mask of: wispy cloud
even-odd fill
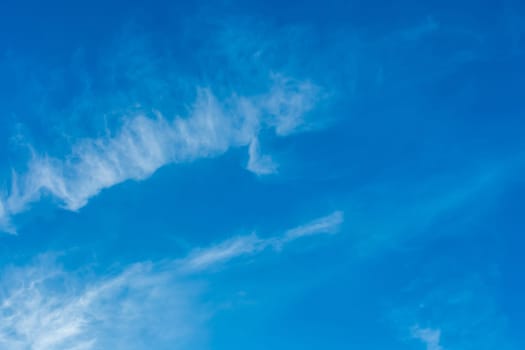
[[[249,146],[249,159],[246,168],[250,171],[258,175],[264,175],[273,174],[277,172],[277,168],[278,166],[270,156],[261,154],[259,142],[258,138],[254,138],[251,142]]]
[[[439,30],[440,24],[433,17],[429,16],[421,23],[411,28],[403,30],[399,33],[400,38],[407,40],[415,40],[413,41],[421,40],[423,37]]]
[[[223,264],[232,259],[255,254],[262,251],[267,248],[281,249],[285,244],[305,236],[309,236],[323,234],[333,234],[339,231],[343,222],[343,214],[340,210],[328,215],[320,218],[300,226],[287,230],[284,234],[272,237],[264,238],[260,238],[254,233],[244,236],[235,237],[224,242],[205,248],[196,250],[192,252],[185,258],[176,262],[180,270],[193,272],[206,270]]]
[[[425,328],[421,328],[418,326],[414,326],[412,329],[412,337],[419,340],[425,344],[427,350],[443,350],[440,344],[441,331],[438,329]]]
[[[498,197],[508,189],[518,174],[523,172],[523,156],[520,154],[503,160],[473,165],[462,170],[455,169],[453,174],[430,175],[425,179],[416,179],[407,175],[406,179],[384,179],[351,193],[351,200],[345,209],[352,212],[352,221],[348,223],[349,228],[354,234],[356,255],[373,256],[386,249],[406,249],[410,246],[403,244],[418,235],[450,235],[459,233],[492,208]]]
[[[29,204],[38,200],[45,194],[57,198],[67,210],[78,210],[102,190],[127,180],[143,180],[165,164],[188,162],[196,159],[220,156],[230,148],[249,146],[249,156],[248,169],[260,175],[275,172],[275,165],[268,156],[260,156],[257,135],[263,129],[272,129],[279,135],[287,135],[301,125],[301,116],[312,108],[317,97],[317,89],[312,83],[274,76],[274,86],[266,94],[244,97],[234,94],[226,100],[220,101],[210,89],[199,89],[196,100],[187,117],[167,118],[159,112],[131,114],[116,134],[94,139],[84,139],[77,142],[70,153],[62,159],[34,153],[26,172],[22,174],[14,173],[9,194],[0,200],[0,229],[13,230],[8,221],[10,217],[27,209]]]
[[[223,263],[235,258],[256,253],[264,249],[267,245],[267,241],[258,238],[254,233],[250,235],[246,236],[235,237],[226,241],[210,247],[197,249],[191,253],[188,257],[177,262],[179,268],[183,271],[190,271],[192,272],[205,270]]]
[[[101,277],[92,276],[77,272],[68,272],[48,256],[42,257],[29,266],[4,269],[0,282],[0,347],[15,350],[125,349],[164,348],[169,345],[169,349],[194,348],[189,344],[202,336],[201,331],[205,322],[214,312],[200,303],[201,289],[189,281],[187,277],[223,264],[232,259],[257,253],[266,248],[290,241],[284,235],[263,239],[252,234],[231,239],[207,248],[193,250],[187,257],[162,263],[141,262],[130,265],[119,272]],[[331,221],[334,227],[311,230],[310,234],[336,230],[340,223],[329,219],[334,214],[316,221]]]
[[[0,230],[2,230],[11,233],[15,233],[14,229],[9,220],[8,214],[6,212],[4,204],[2,200],[0,198]]]
[[[305,112],[313,108],[320,96],[320,88],[308,81],[302,81],[298,82],[281,75],[274,74],[273,79],[279,83],[273,85],[270,92],[265,99],[265,107],[268,111],[270,116],[270,125],[274,127],[277,134],[283,136],[290,134],[298,130],[299,127],[303,125]],[[290,89],[296,92],[291,94]]]
[[[282,240],[288,241],[296,239],[305,236],[320,234],[324,233],[329,234],[337,233],[340,227],[344,220],[344,215],[342,211],[336,211],[329,215],[315,220],[303,225],[294,228],[287,231],[286,232]]]
[[[516,344],[507,324],[507,318],[492,288],[494,283],[493,276],[488,279],[479,273],[472,273],[468,266],[458,266],[457,259],[440,259],[422,267],[418,266],[411,275],[412,280],[406,287],[401,289],[400,298],[389,306],[392,322],[400,333],[400,337],[406,341],[408,335],[411,342],[416,340],[425,344],[427,350],[464,349],[496,349],[515,350],[519,348]],[[396,294],[389,291],[389,295]]]
[[[62,349],[144,349],[144,334],[150,334],[148,341],[152,346],[170,343],[180,348],[186,340],[197,332],[198,325],[206,317],[195,302],[196,289],[177,280],[174,275],[168,272],[159,271],[154,265],[147,263],[134,264],[118,274],[85,282],[80,275],[69,273],[44,257],[31,266],[6,270],[0,282],[1,289],[0,310],[0,347],[7,349],[57,350]]]

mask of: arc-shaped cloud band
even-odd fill
[[[78,210],[102,190],[127,180],[143,180],[165,164],[187,162],[200,158],[219,156],[232,147],[249,146],[249,158],[247,169],[260,175],[274,173],[277,168],[270,156],[261,154],[258,136],[263,129],[273,130],[277,136],[284,136],[294,132],[303,124],[305,113],[314,107],[319,97],[320,88],[308,81],[300,81],[274,74],[273,85],[267,93],[248,97],[233,94],[227,100],[219,101],[210,89],[199,88],[197,96],[188,116],[169,119],[160,112],[136,114],[127,118],[118,132],[101,138],[81,140],[74,144],[70,153],[62,158],[34,154],[24,174],[13,173],[11,187],[7,195],[0,199],[0,230],[14,232],[14,228],[10,223],[10,217],[27,209],[29,204],[38,200],[43,195],[50,195],[57,198],[67,210]]]

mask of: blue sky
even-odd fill
[[[518,1],[288,1],[148,1],[5,1],[0,6],[0,349],[305,349],[512,350],[525,348],[524,215],[525,133],[525,6]]]

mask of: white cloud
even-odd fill
[[[421,328],[418,326],[414,326],[412,329],[412,337],[419,340],[425,344],[427,350],[444,350],[440,344],[441,331],[438,329],[425,328]]]
[[[201,271],[225,262],[237,257],[253,254],[265,248],[266,242],[258,238],[255,234],[251,234],[251,235],[236,237],[220,243],[214,246],[203,249],[198,249],[194,251],[186,258],[178,262],[182,271]]]
[[[2,200],[0,198],[0,230],[2,230],[8,233],[15,233],[15,231],[12,226],[9,219],[8,215],[6,212],[4,204]]]
[[[329,215],[319,218],[304,225],[288,230],[282,235],[266,238],[260,238],[254,233],[249,235],[236,237],[207,248],[199,249],[193,251],[185,258],[176,262],[179,269],[184,272],[193,272],[206,270],[225,263],[235,258],[255,254],[260,252],[269,247],[280,250],[285,244],[302,237],[320,234],[333,234],[338,232],[343,221],[343,214],[340,210]]]
[[[313,108],[319,97],[320,93],[319,87],[308,81],[303,81],[299,82],[275,73],[274,80],[276,82],[265,100],[265,107],[271,115],[270,124],[274,126],[277,134],[282,136],[290,134],[296,131],[304,122],[304,113]]]
[[[261,155],[259,141],[256,137],[251,142],[249,146],[249,158],[248,163],[246,168],[250,171],[258,175],[264,175],[273,174],[277,172],[277,165],[269,155]]]
[[[173,344],[177,349],[198,331],[198,326],[206,316],[205,312],[198,313],[198,306],[195,302],[195,291],[189,286],[177,280],[172,273],[158,270],[156,266],[146,263],[136,264],[113,276],[96,279],[86,283],[78,274],[67,272],[42,257],[35,265],[21,268],[13,268],[5,272],[0,282],[0,347],[13,350],[23,349],[40,350],[79,349],[138,349],[147,348],[143,343],[145,333],[151,337],[147,340],[152,345]]]
[[[0,348],[14,350],[32,350],[153,349],[168,349],[195,348],[193,341],[202,339],[204,324],[214,313],[209,303],[200,303],[201,290],[188,280],[187,276],[211,269],[232,259],[257,253],[268,247],[274,247],[289,242],[290,238],[284,236],[262,239],[252,234],[234,238],[204,249],[196,249],[184,258],[161,263],[142,262],[130,265],[119,272],[101,278],[78,272],[69,272],[57,265],[55,260],[49,257],[42,257],[30,266],[3,269],[0,279]]]
[[[317,98],[317,88],[312,84],[275,75],[273,86],[268,93],[249,97],[241,97],[234,94],[227,100],[219,101],[209,89],[200,89],[188,116],[169,119],[158,112],[151,116],[145,113],[130,115],[116,134],[94,139],[82,139],[75,144],[70,154],[61,159],[45,155],[34,154],[25,173],[20,175],[14,174],[10,193],[0,200],[0,229],[8,230],[10,217],[27,209],[29,204],[39,200],[42,195],[50,195],[57,198],[67,210],[77,210],[85,205],[89,199],[105,189],[127,180],[143,180],[165,164],[186,162],[201,158],[214,157],[225,153],[229,148],[249,146],[250,159],[247,169],[258,174],[267,174],[275,171],[275,165],[268,156],[260,156],[257,136],[260,130],[266,128],[274,129],[278,135],[287,135],[301,125],[303,114],[312,108]]]
[[[289,230],[284,234],[283,240],[287,241],[296,239],[300,237],[319,234],[330,234],[337,233],[344,220],[344,216],[342,211],[336,211],[329,215],[315,220],[308,223]]]

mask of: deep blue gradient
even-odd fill
[[[194,1],[3,1],[0,5],[0,202],[6,209],[0,212],[0,302],[0,349],[339,349],[516,350],[525,348],[524,209],[525,177],[525,4],[519,1]],[[160,120],[191,119],[203,89],[209,89],[227,117],[211,123],[218,131],[216,139],[203,132],[206,122],[159,145],[173,149],[177,159],[165,158],[140,176],[132,170],[144,159],[130,151],[110,153],[125,143],[119,136],[131,127],[136,141],[150,129],[130,126],[138,115],[155,124]],[[242,129],[239,123],[222,127],[236,113],[241,96],[251,101],[259,124],[246,140],[229,135]],[[282,134],[271,118],[290,115],[299,110],[300,123]],[[140,146],[153,153],[170,126],[163,126]],[[289,229],[306,227],[318,218],[329,225],[291,239]],[[109,160],[114,158],[125,177],[106,182]],[[273,112],[281,76],[290,92]],[[178,158],[196,140],[213,148]],[[228,243],[256,233],[257,242],[231,248]],[[227,255],[194,266],[208,251]],[[67,167],[83,157],[96,157],[84,168]],[[256,139],[261,153],[250,153]],[[212,102],[202,107],[213,116]],[[263,163],[266,155],[278,168]],[[184,134],[191,140],[180,147]],[[97,182],[96,190],[83,190]]]

